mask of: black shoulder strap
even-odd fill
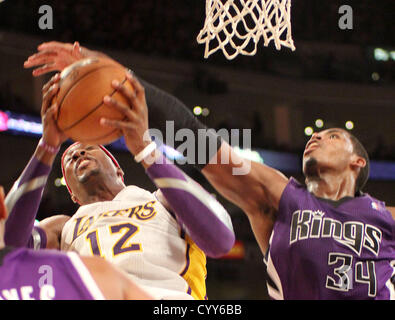
[[[6,255],[15,249],[16,248],[14,248],[10,246],[7,246],[1,249],[0,250],[0,266],[3,265],[3,261]]]
[[[317,198],[330,204],[336,208],[340,206],[342,204],[350,200],[352,200],[356,198],[354,197],[347,196],[338,200],[334,200],[322,198],[317,197]]]

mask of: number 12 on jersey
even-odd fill
[[[133,237],[139,230],[138,226],[136,226],[130,223],[122,223],[124,224],[111,225],[109,228],[110,235],[119,234],[123,234],[115,243],[112,248],[112,253],[114,257],[118,255],[126,252],[135,251],[142,251],[141,244],[137,243],[132,243],[128,245],[129,239]],[[102,251],[100,243],[98,236],[98,229],[92,231],[86,235],[86,240],[89,241],[91,251],[93,255],[97,256],[104,257]]]

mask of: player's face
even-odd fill
[[[348,135],[344,130],[335,128],[336,129],[328,129],[318,133],[314,133],[310,140],[307,143],[303,155],[303,172],[308,175],[309,167],[312,163],[319,167],[326,167],[335,168],[341,170],[345,170],[349,165],[352,159],[353,151],[353,145]]]
[[[106,179],[110,179],[113,177],[117,177],[116,169],[111,160],[99,146],[79,143],[69,149],[63,159],[63,165],[67,181],[74,195],[77,195],[80,188],[88,187],[92,184],[87,184],[87,182],[99,176],[105,177]]]

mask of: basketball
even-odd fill
[[[117,80],[129,88],[134,89],[126,79],[124,67],[112,60],[103,58],[89,58],[78,61],[64,69],[60,74],[59,91],[54,100],[58,105],[58,112],[55,118],[59,129],[65,133],[68,137],[75,141],[92,144],[108,144],[118,139],[122,134],[120,130],[100,125],[100,118],[106,118],[116,120],[124,120],[124,115],[115,109],[108,106],[103,103],[103,96],[108,95],[117,100],[126,103],[125,98],[111,86],[112,80]]]

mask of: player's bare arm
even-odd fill
[[[138,286],[121,270],[117,268],[112,264],[101,258],[95,257],[81,257],[81,259],[89,271],[106,300],[153,300],[153,297],[148,294]]]
[[[69,216],[65,215],[57,215],[46,218],[39,222],[39,227],[45,232],[46,236],[46,249],[55,249],[60,250],[61,233],[64,225],[70,218]]]
[[[395,220],[395,207],[387,207],[387,208],[391,213],[394,220]]]
[[[203,168],[202,172],[207,179],[223,196],[233,203],[241,208],[247,215],[249,219],[256,238],[262,251],[266,252],[276,213],[282,193],[288,182],[288,178],[278,171],[268,166],[247,160],[239,157],[227,143],[223,142],[216,156],[216,164],[208,164]],[[234,175],[235,169],[242,167],[250,167],[248,173],[240,175]],[[227,158],[226,163],[221,163],[221,158],[224,153]],[[242,162],[250,162],[248,165]]]

